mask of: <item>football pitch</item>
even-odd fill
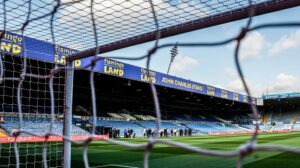
[[[200,155],[181,149],[164,145],[155,145],[151,152],[149,160],[149,167],[162,168],[190,168],[194,167],[217,168],[230,168],[236,166],[236,158],[223,158]],[[111,144],[104,142],[94,142],[89,145],[89,162],[91,167],[143,167],[143,150],[130,149]],[[182,137],[176,137],[168,138],[174,141],[183,143],[202,148],[228,151],[233,150],[249,140],[251,135],[247,134],[241,135],[204,136]],[[300,168],[300,155],[292,154],[284,152],[256,152],[244,158],[244,167],[247,168]],[[285,145],[295,147],[300,147],[300,133],[266,133],[258,135],[258,144],[270,144]],[[82,147],[78,146],[73,146],[72,151],[72,167],[83,167],[82,154]],[[127,141],[133,143],[141,143],[146,142],[146,139],[140,138],[134,139],[119,139],[122,141]]]

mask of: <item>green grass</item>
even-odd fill
[[[228,168],[235,167],[236,162],[236,158],[221,158],[196,154],[185,150],[172,147],[165,145],[155,145],[152,151],[151,150],[149,165],[150,167],[165,168],[177,168],[181,167],[185,168],[194,167],[217,168]],[[89,147],[89,162],[90,166],[99,166],[115,164],[118,165],[138,167],[142,167],[143,163],[143,150],[136,150],[130,149],[116,145],[109,144],[105,142],[93,142]],[[244,160],[244,168],[280,168],[284,167],[289,168],[300,168],[300,155],[293,154],[282,152],[257,152],[247,156]],[[187,144],[198,147],[209,149],[222,150],[227,151],[235,149],[250,139],[250,135],[224,135],[222,136],[208,136],[180,137],[170,138],[171,140]],[[300,133],[279,133],[275,134],[262,134],[258,136],[258,144],[269,144],[286,145],[294,147],[300,147]],[[73,146],[72,153],[72,167],[83,167],[82,154],[82,147],[78,146]],[[127,141],[133,143],[141,143],[146,141],[146,139],[120,139],[123,141]],[[105,166],[108,167],[118,167],[116,166]]]
[[[213,168],[230,168],[235,167],[237,158],[221,158],[196,154],[185,150],[165,145],[158,144],[160,145],[155,145],[151,152],[149,163],[150,168],[192,168],[196,167]],[[92,142],[89,146],[89,164],[94,167],[98,166],[113,167],[118,167],[116,166],[106,166],[111,164],[126,166],[139,167],[143,167],[143,150],[130,149],[116,145],[113,145],[102,141],[100,142]],[[300,168],[300,155],[292,154],[284,152],[256,152],[246,157],[243,162],[245,168]],[[202,148],[228,151],[236,149],[242,144],[246,142],[250,139],[251,135],[247,134],[242,135],[203,136],[183,137],[170,138],[170,140],[179,142]],[[22,143],[20,146],[20,155],[21,167],[42,167],[42,148],[40,143]],[[300,133],[271,133],[267,134],[260,134],[258,138],[258,144],[266,144],[285,145],[293,147],[300,147]],[[15,167],[15,160],[14,151],[11,144],[0,144],[0,167]],[[50,166],[54,167],[60,165],[62,157],[62,143],[48,143],[48,159],[50,159]],[[72,145],[72,167],[79,168],[83,167],[82,151],[82,146]],[[136,139],[119,139],[122,141],[127,141],[133,143],[142,143],[147,141],[147,139],[138,138]]]

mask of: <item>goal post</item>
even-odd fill
[[[149,69],[152,56],[161,47],[159,39],[242,19],[249,19],[249,24],[234,36],[224,41],[210,42],[199,41],[191,43],[178,43],[178,47],[208,47],[226,45],[233,41],[238,44],[235,49],[234,57],[239,76],[247,93],[244,97],[244,103],[248,103],[251,96],[249,91],[239,63],[239,45],[249,32],[255,30],[250,24],[253,16],[299,6],[300,0],[230,0],[226,1],[164,0],[51,0],[37,1],[33,0],[23,1],[3,0],[0,4],[0,103],[0,167],[42,167],[46,165],[50,167],[71,167],[71,145],[77,141],[82,141],[84,162],[88,166],[88,143],[109,137],[103,134],[93,139],[87,139],[95,135],[73,124],[73,94],[77,94],[73,90],[74,71],[86,69],[91,75],[87,78],[91,83],[90,88],[92,95],[96,95],[93,86],[94,77],[93,72],[103,57],[97,57],[98,55],[139,44],[154,41],[154,45],[139,56],[107,56],[106,59],[115,58],[124,60],[138,60],[147,59],[146,69],[142,68],[146,77],[151,77]],[[133,144],[112,139],[107,142],[133,149],[144,149],[144,167],[148,167],[150,152],[154,145],[161,144],[184,149],[191,152],[219,157],[237,157],[237,167],[241,167],[243,158],[256,150],[276,150],[300,153],[300,149],[292,149],[287,147],[265,146],[260,148],[256,146],[257,134],[257,127],[250,142],[231,152],[196,148],[183,143],[178,143],[171,140],[161,140],[156,137],[150,139],[143,144]],[[151,88],[153,109],[156,116],[155,121],[157,132],[161,124],[160,100],[154,82],[147,82]],[[262,24],[260,28],[299,26],[299,23],[282,23],[270,25]],[[89,127],[95,129],[97,115],[92,117],[88,117]],[[93,108],[93,114],[97,114],[95,96],[91,96],[90,103]],[[249,103],[254,116],[256,116],[257,110],[254,104]],[[163,45],[172,47],[173,43]],[[94,119],[92,124],[90,118]]]
[[[74,61],[67,61],[67,66],[65,67],[69,68],[66,70],[66,94],[65,99],[66,97],[65,103],[64,122],[64,136],[67,138],[71,139],[71,135],[72,129],[71,124],[72,126],[72,117],[73,97],[73,89],[74,69]],[[71,142],[69,141],[64,141],[64,167],[66,168],[70,168],[71,166],[70,159],[71,161]]]
[[[71,163],[71,141],[85,141],[89,136],[90,133],[74,125],[72,121],[73,80],[74,74],[73,63],[68,64],[69,68],[65,68],[61,71],[56,73],[53,78],[53,100],[50,97],[51,90],[49,86],[50,79],[44,78],[35,78],[35,76],[46,76],[52,73],[56,66],[61,69],[63,65],[56,65],[52,62],[30,58],[26,60],[28,76],[25,77],[21,87],[22,126],[20,127],[19,119],[20,115],[18,108],[17,94],[20,75],[24,67],[23,56],[3,53],[2,59],[3,74],[0,86],[0,167],[18,167],[42,167],[46,161],[49,167],[70,167]],[[51,100],[55,103],[54,112],[54,117],[51,113]],[[97,135],[96,138],[107,138],[106,135]],[[46,160],[41,156],[46,150]],[[16,159],[18,157],[20,162],[17,164]],[[49,131],[52,123],[52,131]],[[20,131],[20,134],[16,135],[15,133]],[[46,136],[47,132],[52,135]],[[17,156],[15,150],[19,151]]]

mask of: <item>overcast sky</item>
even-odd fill
[[[242,66],[245,72],[246,78],[251,87],[252,94],[259,97],[264,93],[276,93],[295,92],[300,91],[300,75],[299,71],[300,67],[300,27],[298,28],[267,29],[259,31],[255,31],[248,35],[244,41],[241,48],[241,54]],[[241,82],[237,75],[233,60],[234,43],[220,47],[206,48],[187,48],[179,47],[179,53],[174,62],[171,69],[170,74],[176,76],[181,77],[202,83],[207,84],[242,93],[244,92]],[[217,41],[231,37],[237,34],[241,28],[246,22],[246,20],[239,21],[208,28],[195,31],[175,36],[161,40],[160,44],[168,42],[208,42]],[[271,23],[283,21],[300,21],[300,7],[256,17],[252,25],[256,25],[266,23]],[[166,73],[170,57],[170,48],[166,48],[158,51],[154,56],[151,62],[151,69],[161,72]],[[135,46],[123,49],[106,54],[107,55],[118,55],[131,57],[145,54],[152,45],[153,47],[153,41],[145,44]],[[135,61],[121,61],[138,66],[145,67],[145,60]]]

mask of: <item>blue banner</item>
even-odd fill
[[[293,98],[300,97],[300,92],[293,92],[295,93],[290,93],[276,94],[271,94],[263,95],[263,99],[276,99],[289,98]]]
[[[256,99],[252,98],[236,93],[231,92],[223,89],[217,88],[203,84],[184,79],[161,73],[153,71],[149,71],[149,74],[146,69],[139,67],[127,64],[117,61],[109,59],[100,59],[96,64],[93,70],[97,72],[110,75],[134,80],[144,82],[150,82],[156,85],[167,87],[210,96],[217,97],[229,100],[246,103],[248,102],[251,103],[256,104]],[[42,41],[28,37],[23,37],[14,33],[6,32],[3,36],[1,43],[1,51],[12,54],[16,55],[25,56],[25,55],[29,58],[31,58],[54,63],[62,64],[66,64],[66,57],[79,51]],[[75,67],[83,67],[91,63],[91,58],[86,58],[84,59],[75,61]]]

